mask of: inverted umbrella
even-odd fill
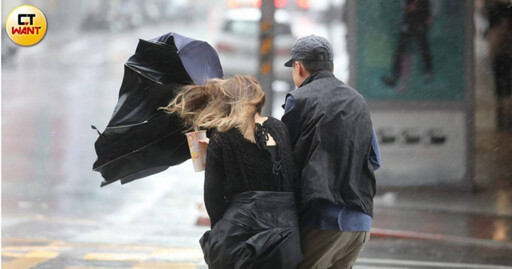
[[[166,105],[176,94],[179,88],[188,84],[204,85],[207,79],[223,77],[222,70],[218,56],[215,50],[206,42],[192,39],[172,32],[150,40],[140,40],[135,53],[125,64],[125,71],[119,94],[119,98],[110,121],[104,132],[100,134],[95,144],[95,149],[98,157],[93,166],[93,170],[100,172],[104,179],[101,186],[120,180],[122,184],[163,171],[169,167],[186,161],[190,156],[182,122],[177,116],[167,114],[158,108]]]

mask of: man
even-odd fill
[[[284,105],[285,111],[282,120],[288,127],[300,177],[299,196],[301,219],[301,237],[304,259],[299,268],[351,268],[358,256],[365,242],[369,239],[373,210],[373,199],[376,189],[373,171],[380,166],[380,156],[366,101],[361,95],[333,75],[333,50],[329,42],[324,38],[312,35],[298,39],[292,48],[291,59],[284,65],[292,68],[293,80],[298,88],[288,94]]]

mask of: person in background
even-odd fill
[[[432,78],[432,59],[430,47],[428,40],[428,27],[433,21],[433,17],[431,13],[429,0],[405,0],[404,7],[404,16],[401,24],[400,25],[400,33],[397,45],[395,50],[392,71],[392,75],[388,77],[382,77],[382,81],[389,86],[395,86],[401,74],[402,68],[402,60],[407,52],[407,50],[411,45],[413,39],[415,39],[420,49],[424,64],[425,80],[427,82],[431,82]]]
[[[176,113],[183,118],[186,126],[211,130],[209,142],[204,142],[207,146],[204,189],[204,202],[211,221],[211,230],[205,233],[200,241],[208,268],[238,268],[243,269],[258,268],[295,268],[302,259],[298,226],[298,216],[295,193],[297,182],[293,156],[286,125],[274,118],[261,116],[261,110],[265,101],[265,96],[258,82],[252,76],[236,76],[228,79],[211,79],[204,86],[194,85],[185,87],[165,109],[168,113]]]
[[[497,122],[497,129],[505,131],[512,131],[512,2],[500,0],[485,1],[485,9],[489,24],[489,28],[487,32],[490,47],[489,51],[492,62],[492,67],[495,83],[495,94],[497,106],[496,116]]]
[[[304,269],[327,268],[352,268],[363,246],[369,239],[373,213],[373,200],[376,190],[374,170],[380,167],[380,155],[367,104],[364,98],[357,92],[334,76],[333,52],[331,44],[324,38],[312,35],[298,39],[291,50],[291,59],[284,65],[292,68],[292,75],[295,84],[298,88],[288,94],[284,105],[285,111],[282,120],[288,127],[299,176],[299,197],[301,238],[304,260],[299,267]]]

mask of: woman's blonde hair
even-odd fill
[[[255,78],[249,75],[245,75],[224,79],[211,79],[207,81],[205,85],[195,85],[185,86],[171,102],[167,106],[162,108],[168,113],[175,113],[183,119],[188,131],[195,129],[210,129],[215,128],[221,132],[225,132],[232,128],[238,128],[245,138],[252,142],[255,142],[255,122],[254,117],[256,113],[260,113],[265,101],[265,97],[260,85]]]

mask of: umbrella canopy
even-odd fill
[[[95,143],[95,147],[98,158],[93,165],[93,170],[101,173],[104,179],[101,186],[120,180],[122,184],[163,171],[171,166],[179,164],[190,158],[188,147],[181,119],[173,115],[169,115],[157,108],[167,105],[181,87],[188,84],[204,85],[209,78],[219,78],[223,76],[219,59],[217,53],[208,43],[182,36],[172,32],[150,40],[140,40],[134,55],[129,58],[124,67],[125,71],[119,94],[119,98],[110,121]]]

